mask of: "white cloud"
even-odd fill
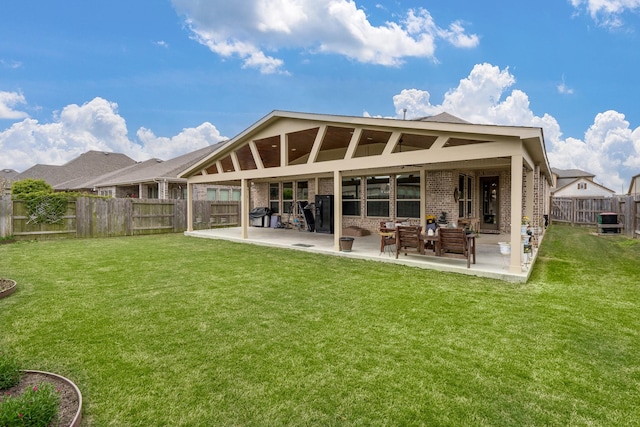
[[[26,100],[23,94],[18,93],[14,92],[10,92],[0,91],[0,119],[18,119],[28,117],[28,113],[16,110],[15,107],[20,104],[26,104]]]
[[[551,166],[563,169],[576,168],[595,173],[596,181],[619,193],[624,185],[628,185],[631,176],[635,175],[640,167],[640,127],[633,129],[623,114],[612,110],[598,114],[582,140],[575,138],[563,138],[560,126],[555,118],[548,114],[537,116],[531,111],[528,95],[522,91],[515,89],[508,93],[508,89],[515,84],[515,78],[507,69],[501,70],[496,66],[484,63],[476,65],[467,77],[461,80],[457,87],[447,92],[441,104],[432,104],[430,92],[417,89],[405,89],[393,99],[397,117],[401,118],[404,114],[403,109],[407,108],[407,119],[434,115],[445,111],[468,121],[476,123],[542,127],[544,132],[549,159]]]
[[[153,43],[157,46],[165,48],[169,48],[169,44],[165,41],[163,40],[159,40],[154,42]]]
[[[94,150],[123,153],[136,160],[140,161],[155,157],[167,159],[216,143],[224,139],[215,127],[209,123],[204,123],[196,128],[185,129],[179,134],[171,138],[157,137],[149,129],[141,128],[137,133],[138,141],[130,141],[125,120],[117,112],[117,104],[98,97],[82,105],[71,104],[63,108],[61,112],[55,115],[51,123],[40,123],[34,119],[27,118],[0,132],[0,151],[3,155],[1,168],[9,168],[22,171],[38,163],[43,164],[60,165],[89,150]]]
[[[613,28],[621,27],[623,23],[621,15],[627,12],[636,12],[640,11],[640,0],[570,0],[573,7],[579,10],[584,6],[593,20],[604,27]]]
[[[195,39],[215,53],[225,58],[236,57],[242,59],[245,67],[258,68],[264,73],[284,72],[284,62],[276,56],[278,51],[284,49],[304,49],[308,51],[342,55],[359,62],[398,67],[407,57],[420,57],[434,59],[436,41],[442,40],[460,48],[472,48],[479,44],[478,35],[467,34],[462,23],[457,21],[444,28],[438,27],[427,10],[421,8],[407,10],[405,18],[397,22],[388,21],[384,25],[376,26],[371,23],[364,10],[358,7],[354,0],[237,0],[233,2],[203,2],[196,0],[171,0],[178,13],[183,16]]]

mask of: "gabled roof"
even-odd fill
[[[91,182],[91,187],[102,187],[120,185],[126,185],[136,183],[152,182],[155,180],[166,180],[172,182],[185,182],[186,179],[177,178],[179,173],[211,153],[219,147],[222,143],[218,143],[183,155],[166,161],[158,159],[151,159],[141,163],[99,177]]]
[[[274,176],[293,176],[305,174],[330,174],[337,170],[353,171],[364,169],[397,167],[419,163],[426,164],[472,161],[476,164],[505,164],[511,154],[521,146],[527,153],[527,159],[541,167],[541,172],[551,180],[551,173],[546,152],[542,128],[536,127],[472,124],[445,113],[422,120],[404,120],[388,118],[333,115],[280,111],[276,109],[222,145],[217,150],[183,171],[180,176],[199,182],[239,182],[242,178],[259,179]],[[352,143],[344,142],[351,137],[355,138]],[[292,145],[284,151],[285,144]]]
[[[595,178],[595,174],[578,169],[564,169],[552,168],[552,172],[557,176],[556,185],[553,191],[554,193],[564,188],[574,184],[580,181],[587,181],[615,195],[615,191],[597,183],[592,179]]]
[[[38,164],[15,176],[13,180],[32,179],[40,179],[44,180],[56,189],[87,188],[85,187],[62,185],[62,184],[74,181],[88,180],[112,171],[135,164],[134,160],[124,154],[95,151],[89,151],[61,166],[53,165],[46,165]]]
[[[594,178],[595,174],[578,169],[564,169],[552,168],[553,173],[558,176],[558,179],[573,178]]]
[[[637,174],[632,177],[630,182],[629,189],[627,194],[638,193],[640,190],[640,174]]]

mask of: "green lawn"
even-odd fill
[[[504,426],[591,426],[640,425],[640,241],[617,236],[597,237],[585,229],[555,226],[548,231],[529,283],[516,285],[488,279],[294,251],[173,235],[0,244],[0,276],[16,279],[19,291],[0,302],[0,346],[17,354],[29,368],[57,372],[72,379],[83,391],[85,426],[349,426],[353,425]]]

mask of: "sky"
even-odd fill
[[[346,0],[64,0],[24,0],[3,2],[0,15],[0,167],[23,171],[36,164],[61,165],[89,150],[121,152],[140,162],[150,158],[169,159],[237,135],[274,110],[355,116],[392,117],[411,119],[446,112],[475,123],[543,127],[550,166],[562,169],[578,168],[596,174],[595,181],[619,193],[626,193],[631,177],[640,173],[640,0],[539,0],[535,2],[514,2],[506,0],[392,1]]]

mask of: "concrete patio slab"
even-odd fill
[[[471,264],[471,269],[466,269],[466,260],[426,255],[400,255],[397,260],[394,253],[385,252],[380,254],[380,235],[374,234],[355,238],[351,252],[338,251],[334,250],[334,235],[287,229],[280,229],[257,227],[249,227],[247,240],[242,238],[240,227],[199,230],[183,233],[188,236],[203,238],[218,239],[271,247],[276,247],[351,258],[398,264],[414,267],[497,279],[515,283],[522,283],[527,281],[537,254],[537,247],[531,255],[532,262],[522,265],[522,272],[514,273],[509,271],[508,257],[500,254],[498,242],[508,240],[509,235],[499,234],[479,234],[476,240],[477,248],[477,264]]]

